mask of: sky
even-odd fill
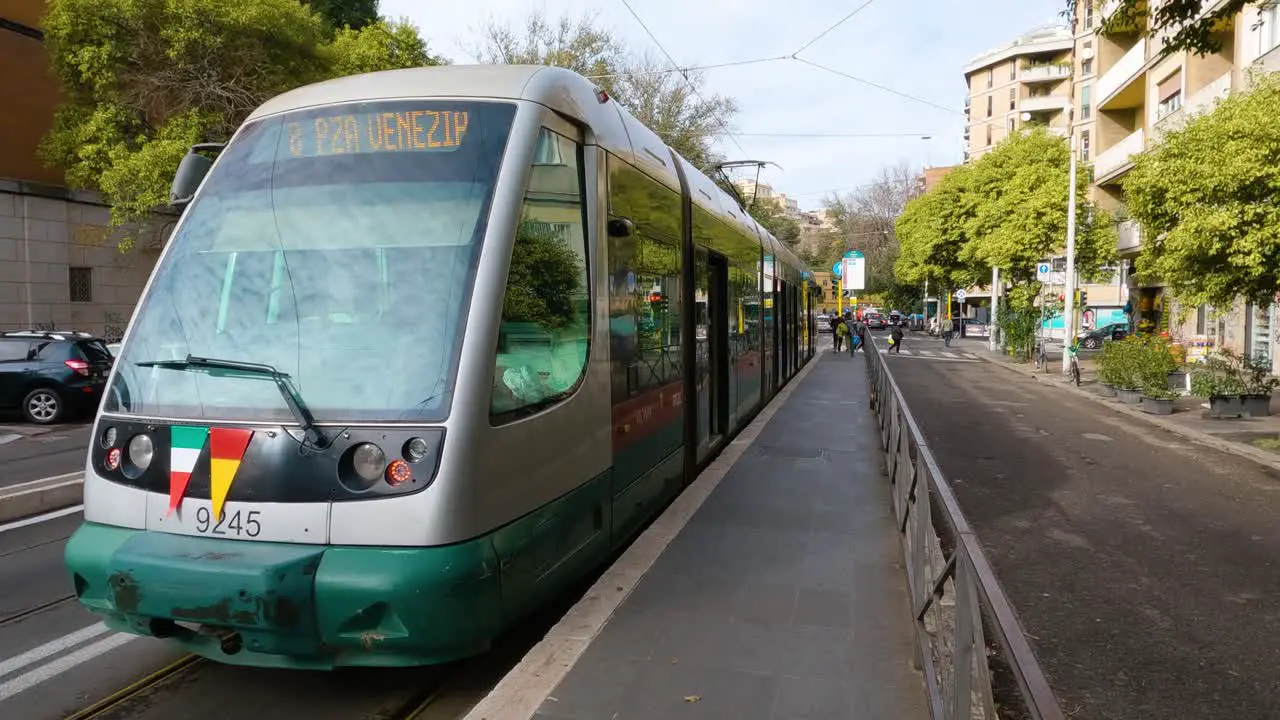
[[[432,51],[458,63],[476,62],[472,50],[483,27],[491,20],[521,28],[532,9],[554,16],[595,12],[600,24],[610,29],[635,52],[667,53],[683,67],[789,56],[852,12],[858,12],[799,53],[800,58],[881,86],[877,87],[791,59],[703,70],[703,91],[734,97],[741,109],[728,125],[734,136],[717,141],[717,149],[729,158],[771,161],[760,179],[799,201],[802,209],[815,210],[832,192],[846,193],[875,180],[885,168],[906,162],[913,170],[962,162],[965,88],[962,68],[970,59],[1040,25],[1060,23],[1064,0],[722,0],[470,0],[456,3],[433,0],[380,0],[381,15],[412,20]],[[821,134],[864,135],[860,137],[812,137]],[[752,170],[738,177],[755,177]]]

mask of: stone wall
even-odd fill
[[[121,338],[175,218],[159,215],[138,229],[138,248],[123,254],[117,247],[124,231],[110,231],[109,210],[94,194],[0,179],[0,331],[31,329],[81,330],[97,334],[112,342]]]

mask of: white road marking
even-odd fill
[[[90,645],[81,648],[0,685],[0,702],[4,700],[61,674],[140,637],[132,634],[116,633]]]
[[[6,524],[0,525],[0,533],[2,533],[45,522],[83,511],[83,504],[80,504],[32,517],[26,518]]]
[[[25,488],[30,488],[39,485],[47,484],[55,481],[68,480],[83,480],[83,470],[69,473],[42,478],[36,480],[0,487],[0,492],[8,493],[12,491],[21,491]]]
[[[109,628],[104,623],[96,623],[32,649],[16,656],[0,662],[0,677],[7,675],[108,632]],[[0,698],[5,697],[0,693]]]

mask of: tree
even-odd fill
[[[518,32],[508,25],[491,22],[481,29],[479,43],[471,52],[483,63],[548,65],[566,68],[594,80],[616,100],[696,167],[708,173],[721,158],[711,148],[713,140],[726,133],[727,124],[738,110],[734,99],[702,91],[703,77],[699,72],[676,72],[648,54],[636,55],[606,29],[598,26],[594,13],[575,18],[567,14],[552,21],[536,10],[526,18],[522,31]]]
[[[1164,134],[1161,143],[1135,159],[1135,166],[1124,181],[1128,210],[1144,231],[1138,267],[1141,274],[1163,279],[1179,298],[1191,304],[1230,305],[1237,296],[1268,305],[1280,290],[1280,208],[1275,203],[1280,194],[1280,128],[1275,119],[1280,110],[1280,78],[1272,74],[1256,77],[1251,91],[1229,95],[1213,111],[1191,117],[1182,128]]]
[[[310,8],[314,12],[325,18],[335,31],[341,30],[345,27],[355,30],[359,30],[378,21],[379,15],[378,10],[379,0],[303,0]]]
[[[931,191],[908,201],[895,224],[896,235],[899,239],[900,253],[894,265],[895,278],[902,284],[921,285],[927,281],[940,285],[941,289],[972,285],[977,276],[972,265],[963,259],[960,252],[968,240],[969,224],[974,214],[976,195],[971,189],[974,165],[965,165],[957,168],[943,177]]]
[[[1039,126],[1012,135],[972,165],[966,184],[974,199],[966,222],[965,243],[958,256],[962,263],[976,272],[989,272],[990,267],[1000,267],[1005,280],[1021,287],[1035,283],[1035,267],[1039,262],[1063,249],[1067,227],[1070,151],[1066,140]],[[1110,217],[1087,200],[1088,173],[1077,172],[1076,267],[1086,278],[1096,273],[1101,266],[1115,259],[1115,229]]]
[[[305,84],[353,72],[435,63],[412,26],[387,21],[332,33],[325,20],[295,0],[67,0],[52,0],[44,25],[46,44],[65,96],[42,150],[47,161],[64,169],[70,185],[101,191],[112,208],[113,223],[120,226],[166,204],[170,181],[182,156],[193,142],[227,140],[253,109],[272,96]]]
[[[1166,0],[1154,3],[1150,0],[1118,0],[1115,11],[1103,21],[1102,31],[1110,33],[1123,31],[1140,32],[1150,38],[1160,38],[1164,55],[1183,49],[1202,55],[1220,51],[1230,36],[1228,32],[1235,15],[1256,0],[1227,0],[1210,12],[1200,15],[1207,4],[1206,0]],[[1070,19],[1075,17],[1077,0],[1067,0],[1064,16]],[[1094,0],[1096,10],[1101,4]]]
[[[908,164],[904,163],[891,168],[883,168],[878,179],[844,196],[834,196],[825,201],[825,210],[834,221],[841,241],[836,253],[840,255],[847,249],[857,249],[865,254],[867,266],[867,293],[881,295],[887,303],[897,307],[913,307],[918,303],[920,287],[901,283],[895,275],[894,268],[901,251],[896,225],[908,202],[916,176]]]

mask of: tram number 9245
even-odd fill
[[[195,526],[198,533],[220,536],[233,535],[239,537],[246,537],[255,538],[261,534],[260,511],[254,510],[243,512],[239,510],[232,512],[224,512],[222,518],[215,522],[210,507],[200,507],[196,510],[195,519]]]

